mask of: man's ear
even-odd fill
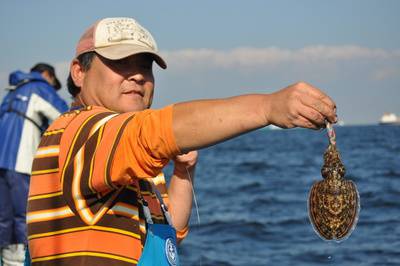
[[[85,76],[85,72],[81,65],[77,59],[74,59],[71,63],[70,67],[70,71],[71,77],[76,87],[82,87],[84,78]]]

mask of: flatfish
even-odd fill
[[[345,168],[340,157],[339,151],[336,146],[336,138],[335,133],[331,124],[327,122],[326,126],[328,133],[329,141],[329,145],[324,154],[324,163],[321,170],[323,180],[315,182],[312,187],[309,194],[308,205],[309,217],[315,232],[324,240],[341,242],[351,235],[357,223],[360,210],[360,197],[355,183],[350,180],[345,179]]]

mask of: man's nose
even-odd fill
[[[145,78],[143,74],[139,72],[134,72],[136,73],[131,73],[128,77],[127,79],[130,81],[132,81],[136,82],[136,83],[141,85],[144,84],[145,80]]]

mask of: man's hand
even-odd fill
[[[320,90],[304,82],[299,82],[274,93],[270,94],[267,100],[268,111],[266,113],[266,119],[269,124],[273,124],[283,128],[303,127],[305,128],[318,129],[324,126],[325,119],[332,123],[337,122],[336,109],[336,105],[331,98],[330,98]]]
[[[175,165],[174,168],[174,174],[178,175],[179,176],[186,176],[187,174],[186,170],[188,170],[190,174],[191,173],[192,173],[194,169],[197,162],[198,155],[198,151],[190,151],[190,152],[176,156],[174,160]]]

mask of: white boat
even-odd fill
[[[383,125],[392,124],[400,124],[400,118],[395,115],[397,114],[391,113],[384,113],[382,117],[381,118],[379,123]]]
[[[278,130],[283,129],[279,127],[271,124],[272,125],[269,125],[265,128],[272,130]]]

